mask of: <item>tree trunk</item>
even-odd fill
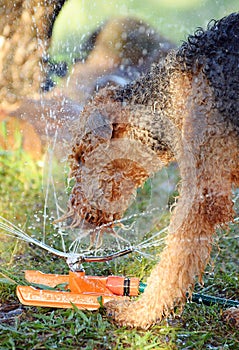
[[[22,99],[32,97],[39,93],[41,85],[45,76],[44,57],[46,57],[54,21],[59,12],[64,4],[65,0],[0,0],[0,109],[7,111],[13,110],[18,107]]]

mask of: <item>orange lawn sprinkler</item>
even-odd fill
[[[45,274],[39,271],[31,270],[25,271],[25,277],[28,282],[32,284],[31,286],[17,286],[17,295],[21,303],[25,305],[40,306],[62,308],[71,308],[75,306],[80,309],[85,310],[96,310],[106,303],[113,300],[122,300],[137,296],[139,293],[144,291],[146,284],[140,282],[138,278],[132,277],[131,278],[120,276],[110,276],[106,277],[100,276],[86,276],[81,264],[84,262],[106,262],[135,251],[131,248],[117,252],[117,253],[103,257],[97,256],[84,256],[76,257],[75,261],[71,259],[68,263],[71,270],[68,275],[50,274]],[[197,293],[193,293],[191,297],[191,301],[208,305],[217,304],[226,307],[239,307],[239,301],[230,300]]]
[[[68,275],[49,274],[45,274],[39,271],[29,270],[25,271],[25,277],[27,281],[34,285],[28,286],[17,286],[17,295],[21,303],[25,305],[41,306],[61,308],[70,308],[74,305],[80,309],[94,310],[112,300],[121,299],[129,299],[130,296],[137,296],[139,293],[139,279],[134,277],[130,278],[119,276],[110,276],[106,277],[100,276],[87,276],[83,270],[81,264],[83,262],[89,262],[108,261],[120,256],[133,252],[131,248],[105,257],[96,257],[98,256],[86,257],[82,256],[73,263],[69,261],[69,266],[74,270],[80,266],[80,271],[70,271]]]

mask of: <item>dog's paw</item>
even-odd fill
[[[228,309],[223,313],[223,317],[224,321],[225,321],[230,325],[234,327],[235,327],[239,328],[239,307],[233,307],[229,309]]]
[[[106,304],[107,313],[109,317],[111,317],[121,326],[125,326],[131,328],[147,329],[157,321],[154,316],[150,311],[147,305],[143,305],[140,301],[111,301]]]

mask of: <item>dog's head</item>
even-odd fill
[[[106,230],[114,227],[116,221],[122,218],[124,213],[131,203],[135,196],[137,188],[142,185],[149,176],[160,168],[160,161],[156,153],[147,142],[148,132],[140,123],[137,114],[132,116],[132,111],[129,111],[130,106],[125,106],[112,98],[115,88],[108,88],[101,91],[83,110],[76,130],[77,134],[70,157],[71,169],[71,175],[75,180],[68,204],[68,210],[64,218],[71,227],[80,227],[94,230],[103,228]]]

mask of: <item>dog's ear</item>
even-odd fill
[[[112,137],[113,127],[109,120],[109,119],[104,116],[99,112],[95,111],[89,117],[86,123],[85,132],[88,133],[88,132],[92,133],[97,137],[104,140],[105,141],[110,140]]]

